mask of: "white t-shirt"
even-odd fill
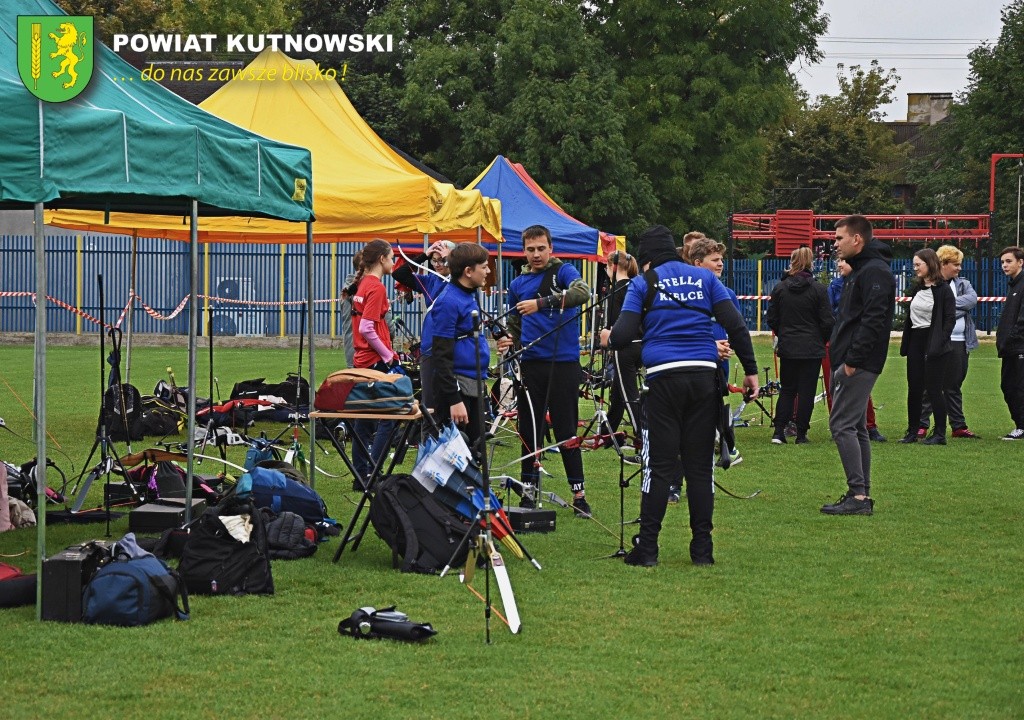
[[[933,288],[925,288],[917,293],[911,302],[910,309],[911,325],[913,329],[919,329],[931,327],[934,304],[934,299]]]

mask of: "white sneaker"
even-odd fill
[[[1003,440],[1019,440],[1024,439],[1024,429],[1016,428],[1011,431],[1002,437]]]

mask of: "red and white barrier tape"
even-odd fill
[[[738,295],[737,300],[770,300],[770,295]],[[1006,298],[1003,296],[982,296],[977,298],[977,302],[1003,302]],[[899,296],[894,299],[898,302],[909,302],[912,298],[908,296]]]

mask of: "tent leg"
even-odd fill
[[[314,327],[315,314],[314,305],[314,270],[313,266],[314,254],[312,221],[306,221],[306,259],[307,293],[308,360],[309,364],[308,377],[310,394],[309,399],[308,412],[313,411],[313,395],[316,389],[315,378],[315,347],[314,340],[315,336]],[[311,488],[316,489],[316,420],[313,416],[308,418],[310,446],[308,457],[309,481]]]
[[[199,309],[197,299],[197,287],[199,279],[198,234],[198,203],[194,197],[191,201],[190,216],[189,273],[190,279],[189,299],[188,352],[187,433],[186,437],[187,453],[186,499],[185,512],[185,525],[191,521],[195,451],[194,438],[196,423],[196,390],[197,386],[196,367],[198,320]]]
[[[36,570],[38,581],[36,585],[36,620],[42,621],[42,593],[43,561],[46,556],[46,455],[46,342],[47,276],[45,256],[45,241],[43,221],[43,203],[36,203],[34,209],[34,253],[36,276],[35,290],[36,298],[34,393],[36,420],[35,428],[37,461],[36,476],[37,549]]]

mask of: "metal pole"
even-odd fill
[[[138,233],[138,229],[133,229],[132,235],[130,265],[129,300],[129,307],[126,319],[128,341],[127,342],[125,383],[130,385],[131,375],[131,367],[133,336],[133,324],[135,292],[137,276],[137,255]]]
[[[315,317],[314,306],[314,270],[313,266],[314,252],[312,221],[306,221],[306,261],[307,295],[308,360],[309,364],[308,376],[309,388],[309,396],[308,411],[313,411],[313,396],[316,388],[315,369],[314,321]],[[316,418],[308,417],[310,448],[307,458],[309,473],[308,478],[311,488],[316,489],[316,470],[315,466],[316,452]]]
[[[36,278],[35,288],[36,298],[34,392],[36,420],[36,445],[37,461],[35,474],[36,482],[37,541],[36,564],[36,576],[39,580],[36,584],[36,620],[42,621],[42,593],[43,561],[46,555],[46,455],[46,342],[47,274],[45,260],[43,213],[43,203],[34,204],[34,247]]]
[[[199,281],[198,224],[198,203],[194,197],[191,201],[190,216],[190,234],[189,273],[190,280],[189,303],[188,373],[187,424],[187,466],[186,489],[185,524],[191,522],[191,512],[195,458],[194,436],[196,424],[196,393],[197,385],[196,368],[197,340],[199,316],[197,297],[197,286]]]

